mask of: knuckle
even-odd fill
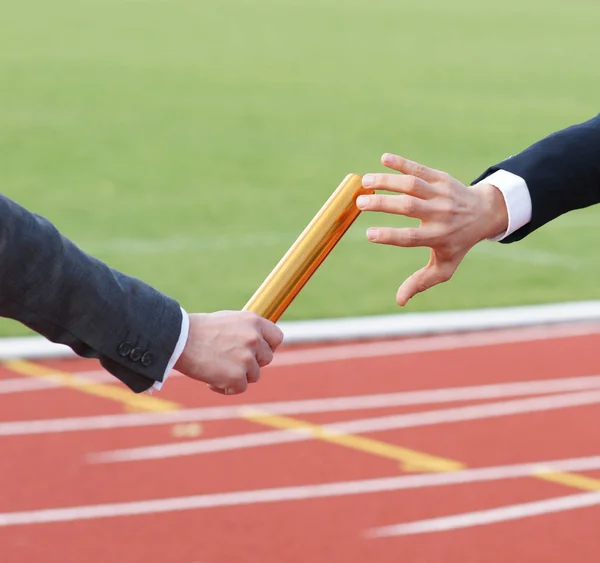
[[[458,194],[457,189],[456,180],[451,176],[447,173],[443,172],[439,172],[440,178],[437,182],[437,186],[439,191],[443,197],[449,200],[454,203],[456,199]]]
[[[235,383],[239,379],[242,372],[242,367],[237,363],[231,366],[222,376],[222,380],[229,385]]]
[[[409,216],[414,215],[417,211],[417,202],[414,198],[410,197],[404,197],[403,200],[402,204],[403,208],[405,214]]]
[[[437,183],[442,184],[448,184],[451,179],[451,176],[447,172],[439,170],[435,170],[435,174]]]
[[[437,203],[437,208],[439,212],[442,216],[449,217],[453,217],[456,215],[457,211],[456,207],[454,203],[451,199],[446,198],[442,201]]]
[[[256,312],[252,311],[244,311],[245,315],[245,317],[248,323],[253,326],[257,326],[260,324],[261,318]]]
[[[240,363],[244,366],[250,366],[255,359],[255,355],[247,348],[243,350],[243,351],[240,355]]]
[[[406,191],[409,193],[414,193],[417,187],[418,183],[418,178],[414,175],[407,175],[405,180],[406,184]]]
[[[406,243],[410,246],[414,246],[418,244],[419,238],[419,233],[418,229],[412,228],[408,228],[405,233],[405,237]]]
[[[372,209],[378,210],[383,208],[384,204],[384,199],[382,195],[381,194],[378,194],[370,196],[369,201],[369,207]]]
[[[388,180],[388,175],[386,174],[376,174],[375,177],[375,185],[382,189],[386,189],[389,183]]]
[[[273,361],[274,355],[271,351],[269,351],[264,353],[260,360],[259,364],[262,368],[263,367],[269,364]]]
[[[250,347],[256,347],[260,340],[260,335],[255,331],[250,331],[246,334],[245,339],[245,343]]]

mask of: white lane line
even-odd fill
[[[569,327],[585,324],[595,323],[596,327],[591,332],[600,333],[600,300],[588,300],[536,305],[414,313],[407,312],[392,314],[294,321],[283,321],[279,324],[285,335],[285,345],[311,344],[315,346],[327,343],[378,340],[393,338],[472,333],[479,331],[497,331],[501,330],[518,331],[526,327],[544,331],[548,335],[555,329],[571,332]],[[53,343],[39,336],[0,338],[0,360],[23,359],[72,358],[78,357],[68,346]]]
[[[405,414],[354,420],[323,425],[324,429],[331,432],[356,434],[397,429],[402,429],[471,420],[478,420],[512,415],[546,411],[600,403],[600,390],[514,400]],[[228,437],[189,441],[183,444],[174,443],[108,451],[90,454],[89,458],[92,463],[108,463],[171,458],[221,451],[227,451],[308,440],[313,437],[301,430],[282,430],[233,435]]]
[[[530,342],[586,336],[600,334],[600,326],[596,324],[583,324],[572,326],[532,327],[515,330],[502,330],[485,332],[413,338],[402,340],[378,342],[365,342],[286,352],[277,355],[270,366],[276,367],[280,366],[309,364],[381,357],[406,355],[427,352],[444,351]]]
[[[357,343],[349,345],[337,345],[299,350],[281,351],[275,358],[268,370],[278,367],[353,360],[354,359],[407,355],[426,352],[442,351],[554,339],[558,339],[600,334],[600,325],[578,325],[576,326],[560,326],[525,328],[509,331],[500,331],[485,333],[472,333],[441,336],[421,337],[392,341]],[[32,380],[24,378],[14,378],[12,379],[0,379],[0,395],[57,388],[62,386],[53,382],[50,378]],[[78,377],[88,379],[92,382],[118,383],[116,378],[104,370],[91,370],[74,373]],[[172,371],[170,378],[182,376],[179,372]],[[312,372],[306,371],[302,374],[308,374]]]
[[[451,485],[525,477],[540,473],[540,467],[549,472],[594,470],[600,468],[600,456],[586,457],[469,469],[454,472],[401,476],[265,489],[260,489],[119,503],[0,513],[0,526],[25,525],[151,514],[229,506],[249,505],[377,493],[402,490]]]
[[[575,509],[600,505],[600,492],[585,492],[546,500],[510,505],[493,509],[477,511],[377,528],[368,531],[365,535],[372,538],[378,538],[439,532],[479,526],[566,511]]]
[[[25,377],[20,377],[8,379],[0,379],[0,395],[51,389],[64,389],[64,385],[55,381],[49,376],[45,378],[30,379]],[[116,382],[115,377],[105,371],[97,370],[92,371],[76,372],[74,374],[78,379],[89,381],[90,384],[102,382]]]
[[[49,380],[34,379],[18,378],[14,378],[12,379],[8,379],[0,380],[0,395],[11,394],[34,391],[54,389],[61,387],[56,383]]]
[[[0,436],[53,433],[164,425],[176,423],[198,422],[216,420],[238,419],[244,410],[253,408],[273,414],[290,415],[329,412],[341,412],[355,410],[434,404],[533,395],[538,395],[571,391],[591,390],[600,388],[600,375],[580,377],[494,384],[379,394],[247,404],[236,406],[206,407],[169,411],[162,413],[135,413],[5,422],[0,423]]]
[[[572,325],[555,325],[539,327],[525,327],[512,330],[500,330],[485,332],[464,333],[438,336],[425,336],[382,342],[375,341],[355,343],[348,345],[336,345],[298,350],[284,350],[278,353],[268,370],[280,367],[383,357],[390,357],[429,352],[454,350],[519,343],[579,337],[600,334],[600,325],[589,323]],[[13,379],[0,379],[0,395],[12,393],[52,389],[57,386],[45,380],[28,380],[23,377]],[[77,376],[86,378],[93,382],[119,382],[110,374],[102,370],[76,372]],[[179,372],[173,371],[169,378],[182,376]],[[311,370],[304,370],[303,375],[311,374]]]

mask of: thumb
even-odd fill
[[[409,277],[400,287],[397,293],[396,300],[399,305],[404,306],[413,297],[417,294],[423,292],[436,285],[448,281],[454,272],[454,268],[449,264],[442,265],[438,264],[433,265],[431,263],[426,266]]]

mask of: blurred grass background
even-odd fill
[[[143,279],[179,300],[190,312],[241,308],[347,172],[383,171],[378,159],[383,152],[395,152],[449,172],[467,184],[485,168],[555,130],[599,113],[600,71],[598,65],[600,4],[592,0],[509,0],[494,2],[428,0],[407,3],[388,0],[201,0],[24,0],[0,5],[0,192],[48,218],[83,248],[122,271]],[[569,214],[516,245],[481,244],[469,255],[453,280],[416,298],[405,311],[442,310],[599,298],[600,255],[597,251],[600,210],[594,208]],[[428,249],[398,249],[368,244],[363,232],[371,225],[402,225],[405,221],[371,215],[361,217],[286,314],[283,320],[399,312],[394,298],[398,284],[427,261]],[[27,334],[21,326],[5,320],[0,323],[0,334]]]

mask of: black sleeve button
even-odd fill
[[[141,349],[139,348],[133,348],[130,352],[129,356],[132,361],[134,362],[138,362],[141,358],[143,353]]]
[[[118,352],[120,356],[125,357],[129,355],[131,351],[132,347],[128,342],[124,342],[120,344],[118,348]]]
[[[147,352],[142,355],[141,360],[141,364],[145,367],[147,367],[151,365],[153,361],[153,356],[151,353]]]

